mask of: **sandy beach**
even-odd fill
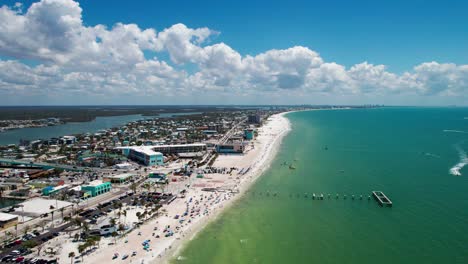
[[[162,207],[163,214],[156,218],[149,221],[121,238],[102,238],[99,248],[85,256],[82,263],[104,263],[108,261],[122,263],[167,263],[173,258],[177,258],[185,244],[196,236],[199,231],[211,221],[217,217],[249,188],[254,181],[266,171],[274,158],[283,138],[290,129],[290,124],[287,118],[281,113],[270,117],[264,125],[258,129],[258,136],[247,146],[244,155],[219,155],[212,167],[221,169],[215,173],[204,173],[204,178],[195,178],[182,180],[178,177],[176,182],[171,182],[170,187],[174,192],[190,184],[185,197],[180,197],[170,204]],[[47,247],[53,247],[59,254],[59,263],[69,263],[68,253],[72,251],[76,252],[77,242],[72,242],[72,238],[59,238],[48,242]],[[120,222],[128,224],[137,221],[136,213],[143,209],[130,206],[124,206],[127,211],[126,217],[120,216]],[[216,188],[221,191],[212,192],[202,191],[202,188]],[[142,244],[145,240],[149,246],[145,250]],[[115,253],[119,254],[118,258],[112,260]],[[123,255],[129,255],[126,259],[122,260]],[[189,213],[184,216],[185,211]]]

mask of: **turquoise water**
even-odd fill
[[[172,261],[178,263],[418,263],[468,263],[468,167],[461,169],[462,176],[455,176],[449,173],[450,168],[461,162],[468,148],[468,108],[384,108],[352,110],[300,112],[289,114],[293,129],[285,139],[271,169],[256,182],[249,193],[199,234],[181,253],[182,259]],[[386,193],[394,203],[394,208],[381,208],[372,198],[369,202],[367,196],[374,190],[380,190]],[[333,194],[331,199],[311,200],[311,193]],[[280,164],[285,161],[292,162],[297,169],[293,170]],[[277,197],[264,195],[267,191],[280,193]],[[366,198],[351,200],[353,193],[357,197],[362,194]],[[336,193],[341,194],[339,199],[334,198]],[[347,194],[348,198],[343,200],[343,194]]]
[[[94,133],[100,130],[121,126],[133,121],[155,118],[150,116],[134,115],[125,115],[123,116],[97,117],[93,120],[88,122],[70,122],[62,125],[34,128],[25,128],[5,131],[0,133],[0,145],[17,144],[19,143],[20,139],[30,140],[45,139],[67,135],[83,133]],[[189,112],[187,113],[162,113],[156,117],[161,118],[184,115],[197,114],[201,112]]]

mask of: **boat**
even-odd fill
[[[293,170],[296,169],[292,164],[290,166],[289,164],[289,169]]]

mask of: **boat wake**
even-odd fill
[[[462,176],[461,171],[462,170],[464,166],[468,164],[468,158],[466,152],[458,146],[456,147],[458,151],[460,156],[460,160],[459,163],[458,163],[449,170],[450,174],[457,176]]]
[[[443,130],[443,132],[459,133],[467,133],[468,135],[468,132],[467,131],[455,130]]]

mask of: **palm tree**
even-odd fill
[[[141,221],[141,214],[142,216],[141,212],[137,212],[136,215],[139,221]]]
[[[118,234],[118,233],[114,231],[114,233],[113,231],[111,235],[114,239],[114,245],[116,242],[116,238]]]
[[[136,193],[138,185],[137,183],[133,182],[130,186],[130,189],[134,192],[132,193]]]
[[[23,228],[23,232],[25,236],[30,230],[30,226],[28,225],[27,225]]]
[[[86,244],[82,244],[78,246],[78,252],[80,253],[82,260],[83,263],[83,257],[84,257],[82,253],[87,249],[88,245],[85,243]]]
[[[127,211],[125,210],[123,210],[122,213],[124,217],[124,223],[126,223],[126,221]]]
[[[65,208],[63,207],[62,206],[59,210],[61,213],[62,221],[64,217],[64,212]]]
[[[71,263],[73,263],[73,259],[75,256],[75,252],[69,252],[68,257],[71,259]]]

